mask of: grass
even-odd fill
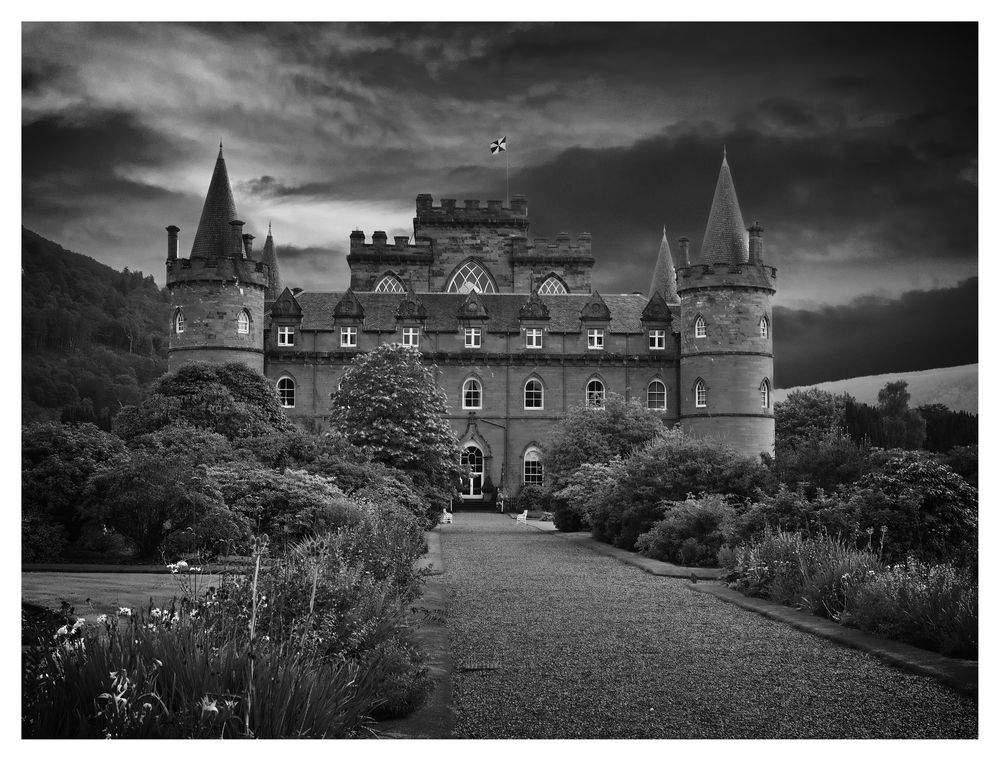
[[[183,595],[179,582],[182,577],[171,574],[131,573],[74,573],[52,572],[22,572],[22,601],[58,611],[63,600],[74,607],[77,616],[95,616],[102,613],[115,614],[121,606],[136,608],[147,605],[151,599],[161,606],[168,604],[172,598]],[[202,590],[220,583],[221,575],[203,575],[198,578],[198,583]]]

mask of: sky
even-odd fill
[[[21,29],[22,225],[58,243],[115,267],[142,270],[163,284],[167,224],[179,225],[182,257],[189,251],[221,140],[240,215],[261,245],[271,222],[284,283],[312,290],[343,290],[349,281],[345,258],[352,229],[409,235],[417,193],[462,200],[505,198],[507,165],[488,151],[491,140],[507,136],[510,192],[527,194],[532,238],[587,232],[593,235],[594,286],[603,293],[647,291],[664,226],[676,257],[680,235],[700,249],[724,148],[747,225],[757,219],[764,228],[765,260],[779,269],[774,318],[777,386],[977,362],[978,280],[978,29],[974,23],[351,23],[268,23],[25,23]]]

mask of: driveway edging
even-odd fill
[[[712,583],[722,575],[721,569],[688,568],[650,559],[600,542],[581,532],[561,532],[535,521],[527,521],[533,528],[589,548],[597,553],[613,557],[626,564],[639,568],[649,574],[689,580],[688,587],[695,591],[712,595],[724,601],[805,632],[873,655],[885,662],[916,674],[933,678],[967,696],[978,698],[978,661],[948,657],[904,643],[886,639],[857,629],[852,629],[803,611],[773,602],[746,596],[719,583]],[[689,583],[692,574],[696,575],[704,584]]]

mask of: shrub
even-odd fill
[[[621,457],[615,457],[604,463],[586,463],[577,468],[570,477],[566,486],[554,492],[552,500],[554,515],[557,529],[561,531],[574,531],[592,526],[591,515],[606,502],[612,489],[624,472],[624,462]]]
[[[727,565],[731,586],[747,594],[802,608],[844,624],[953,656],[976,658],[978,642],[978,586],[972,573],[949,564],[929,565],[913,560],[888,568],[869,550],[858,550],[846,543],[827,536],[807,538],[792,532],[768,532],[758,540],[735,550]]]
[[[821,489],[816,491],[811,498],[807,496],[805,486],[800,483],[794,491],[782,483],[774,495],[759,495],[758,499],[737,515],[732,522],[730,540],[735,543],[748,541],[760,537],[768,530],[797,532],[803,536],[832,535],[850,541],[857,540],[860,530],[857,513],[838,495],[828,495]]]
[[[724,494],[732,502],[748,499],[766,483],[768,472],[762,463],[746,458],[733,447],[713,440],[688,437],[678,429],[661,432],[652,443],[637,451],[623,463],[620,476],[601,496],[602,504],[589,512],[593,537],[632,550],[639,535],[649,530],[663,515],[662,502],[684,500],[688,494],[711,493]]]
[[[716,562],[719,551],[725,541],[724,529],[733,518],[736,510],[720,495],[706,495],[700,498],[689,496],[687,500],[680,502],[675,501],[663,503],[664,517],[647,532],[640,535],[636,541],[636,549],[647,557],[690,566],[713,566]]]
[[[527,510],[532,513],[541,512],[547,509],[549,499],[548,494],[542,486],[534,484],[523,485],[517,495],[517,511]]]

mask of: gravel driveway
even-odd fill
[[[657,577],[496,514],[456,513],[454,524],[441,526],[451,652],[454,661],[453,702],[456,714],[455,737],[468,738],[965,738],[977,736],[977,703],[932,680],[894,669],[871,656],[804,633],[688,589],[681,580]]]

